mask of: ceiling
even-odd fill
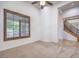
[[[61,11],[63,12],[75,7],[78,7],[79,5],[79,1],[75,1],[71,2],[61,7],[60,8]]]
[[[34,6],[39,9],[40,9],[40,3],[39,2],[35,4],[32,5]],[[62,1],[51,1],[49,2],[53,3],[54,6],[56,4]],[[28,3],[32,4],[33,1],[28,1]],[[47,4],[47,6],[48,6],[48,5]]]
[[[63,13],[65,11],[72,8],[77,7],[79,6],[79,1],[73,1],[59,8]],[[34,6],[39,9],[40,9],[40,3],[39,2],[35,4],[32,5]],[[49,2],[53,3],[53,5],[57,4],[63,1],[51,1]],[[28,3],[33,4],[31,3],[35,1],[28,1]],[[47,4],[47,6],[48,6],[48,5]]]

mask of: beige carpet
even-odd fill
[[[62,58],[67,57],[65,58],[69,57],[73,57],[71,58],[75,57],[79,57],[79,46],[78,48],[79,43],[78,42],[64,41],[59,43],[55,43],[51,42],[52,43],[47,42],[43,42],[40,41],[36,42],[29,44],[14,48],[10,49],[9,49],[5,51],[0,52],[0,58],[48,58],[46,57],[51,58],[57,57],[55,58],[64,57]]]

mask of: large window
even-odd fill
[[[12,40],[20,38],[23,38],[30,37],[30,17],[28,16],[23,15],[9,10],[4,9],[4,40]]]

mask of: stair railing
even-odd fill
[[[66,22],[68,21],[64,22],[64,27],[65,25],[67,29],[72,32],[77,36],[79,36],[79,29],[74,26],[68,22]]]

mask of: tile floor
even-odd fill
[[[68,41],[64,40],[66,41],[64,41],[57,43],[49,42],[51,43],[47,42],[42,42],[40,41],[25,45],[10,49],[0,52],[0,58],[61,58],[59,57],[64,58],[70,58],[68,57],[72,58],[76,58],[79,57],[79,45],[78,47],[79,43],[78,42]]]

